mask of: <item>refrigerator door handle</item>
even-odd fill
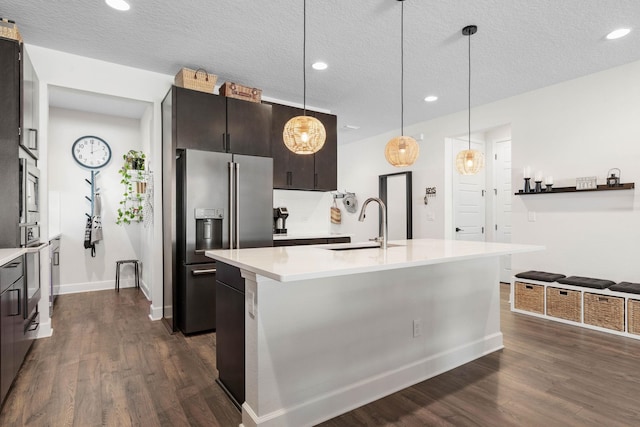
[[[229,249],[234,249],[234,241],[235,233],[234,235],[235,221],[235,199],[234,176],[234,162],[228,162],[229,169],[228,173],[229,183],[229,231]]]
[[[212,274],[216,273],[217,268],[210,268],[212,269],[193,270],[192,271],[192,275],[195,276],[201,275]]]
[[[239,229],[240,227],[240,207],[239,198],[240,174],[239,169],[240,163],[235,163],[235,198],[234,196],[235,204],[235,248],[240,250],[240,237],[239,239],[240,233]]]

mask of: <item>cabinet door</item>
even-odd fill
[[[302,114],[302,110],[297,108],[276,104],[272,104],[271,152],[274,162],[273,168],[274,172],[273,185],[275,189],[289,189],[310,190],[314,188],[314,162],[313,155],[298,155],[288,150],[284,143],[282,134],[285,125],[289,119]]]
[[[321,150],[314,154],[314,189],[324,191],[333,191],[337,189],[337,116],[329,114],[314,112],[314,116],[323,123],[326,133],[326,140],[324,145]]]
[[[226,151],[226,105],[224,97],[178,87],[174,87],[173,112],[176,140],[176,148],[183,148],[222,152]]]
[[[227,98],[227,125],[228,151],[237,154],[251,155],[269,157],[270,153],[271,121],[271,113],[272,109],[271,105],[250,102],[232,98]]]
[[[21,320],[18,304],[18,291],[12,286],[0,295],[0,404],[4,399],[13,381],[16,371],[16,362],[14,354],[15,342],[15,329],[16,319]]]
[[[20,143],[23,148],[36,159],[38,158],[38,134],[36,116],[36,111],[37,101],[36,97],[38,81],[34,69],[33,65],[25,49],[22,50],[22,68],[23,72],[22,85],[22,115],[21,136]]]
[[[20,63],[19,58],[20,50],[18,42],[0,38],[0,181],[2,185],[2,202],[0,206],[0,247],[17,247],[21,244],[18,231],[19,211],[19,181],[18,150],[20,139],[19,133],[20,121]]]
[[[216,303],[217,322],[216,339],[216,364],[219,374],[219,380],[233,397],[239,406],[245,401],[245,321],[244,317],[245,305],[245,297],[243,293],[217,280],[216,285],[217,298]]]

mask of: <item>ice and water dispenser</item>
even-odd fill
[[[195,248],[197,253],[202,253],[207,250],[223,248],[223,229],[224,209],[220,208],[195,208],[196,242]]]

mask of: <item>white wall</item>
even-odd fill
[[[640,110],[640,61],[475,108],[472,112],[472,133],[511,124],[514,192],[521,188],[523,167],[527,165],[554,176],[556,186],[575,185],[575,177],[597,175],[602,183],[609,168],[615,167],[622,169],[622,182],[640,182],[640,168],[636,167],[640,160],[640,121],[638,117]],[[544,244],[548,249],[542,253],[513,256],[513,272],[534,269],[578,275],[640,282],[640,270],[636,268],[640,235],[640,208],[636,190],[629,191],[557,194],[522,197],[514,196],[512,221],[514,243]],[[414,203],[421,195],[425,186],[443,187],[446,168],[451,168],[444,160],[449,149],[444,142],[447,137],[464,133],[466,129],[466,111],[407,127],[405,134],[424,133],[419,160],[408,170],[414,170]],[[353,189],[359,193],[377,194],[377,175],[391,171],[383,156],[384,145],[396,131],[339,147],[338,186]],[[442,196],[428,202],[435,215],[433,222],[426,220],[423,209],[414,210],[414,237],[444,237],[445,209]],[[528,211],[535,212],[536,222],[528,222]],[[365,237],[354,224],[352,230],[359,237]],[[374,231],[375,224],[369,222],[369,227]]]
[[[331,224],[330,219],[330,208],[333,202],[333,198],[330,192],[301,191],[291,190],[274,190],[273,199],[273,207],[287,207],[289,215],[286,221],[287,234],[292,236],[319,233],[341,232],[341,224]],[[342,217],[344,219],[346,212],[341,205]]]
[[[99,289],[114,289],[115,265],[116,260],[140,259],[142,224],[116,225],[117,210],[124,191],[118,171],[122,164],[122,156],[131,149],[142,150],[140,122],[136,120],[50,107],[49,114],[48,152],[49,172],[49,190],[59,194],[60,208],[59,215],[63,246],[60,256],[61,264],[60,272],[61,280],[60,293],[65,293]],[[104,239],[96,244],[96,257],[91,257],[90,251],[83,246],[86,218],[85,213],[90,213],[90,202],[84,198],[90,195],[90,186],[84,179],[90,179],[90,171],[78,165],[71,155],[71,146],[76,139],[86,135],[95,135],[105,140],[112,148],[112,159],[100,172],[96,179],[96,184],[100,189],[102,204],[101,213]],[[125,287],[133,285],[131,270],[123,268],[120,286]]]

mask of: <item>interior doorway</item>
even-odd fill
[[[449,220],[445,224],[445,237],[458,240],[489,241],[511,243],[511,213],[513,192],[511,179],[512,175],[511,156],[511,125],[504,125],[471,135],[471,148],[481,151],[485,154],[485,166],[481,172],[472,176],[459,175],[455,167],[455,158],[458,152],[468,148],[468,137],[451,137],[446,140],[449,149],[448,164],[445,170],[450,171],[450,195],[447,202],[448,206]],[[511,256],[503,256],[500,261],[500,281],[509,283],[511,276]]]

